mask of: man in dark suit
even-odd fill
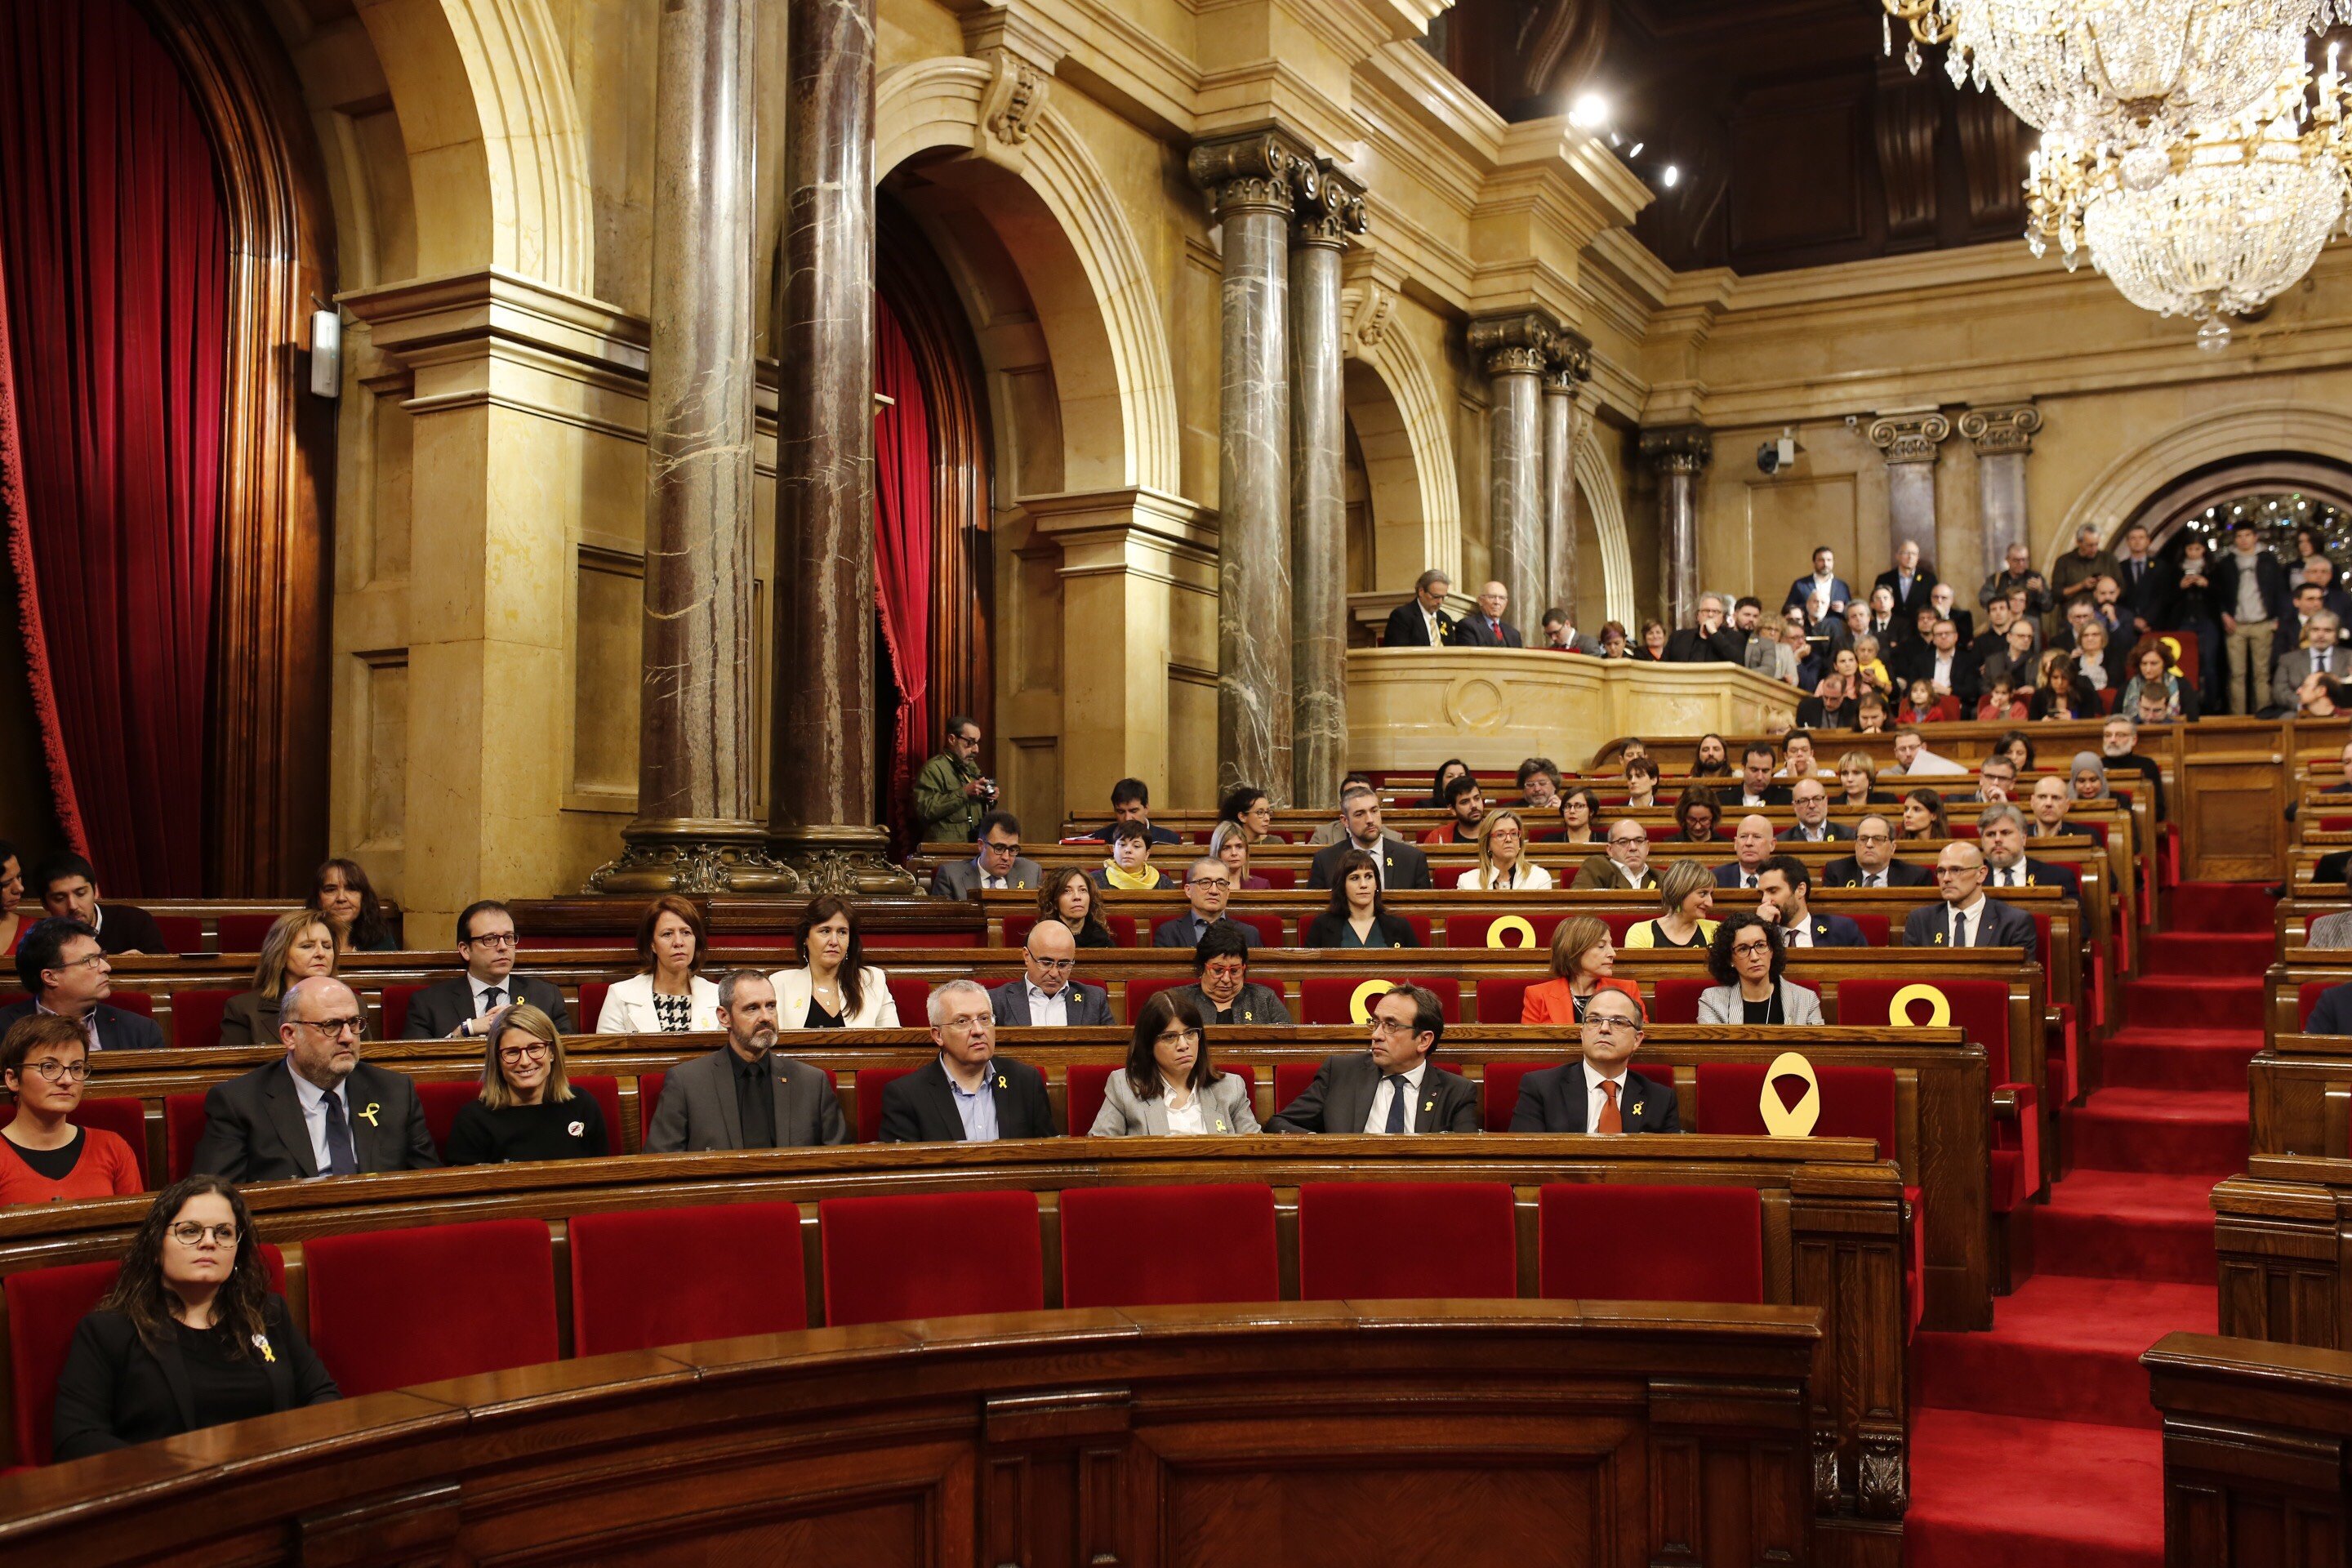
[[[1933,880],[1927,869],[1894,858],[1895,828],[1889,818],[1873,813],[1861,818],[1854,826],[1855,855],[1831,861],[1824,868],[1822,880],[1824,887],[1922,887]]]
[[[1139,778],[1123,778],[1114,785],[1111,795],[1113,820],[1088,836],[1108,843],[1113,828],[1124,822],[1137,822],[1144,827],[1151,843],[1156,845],[1173,844],[1183,841],[1178,833],[1153,825],[1150,819],[1150,798],[1148,785]]]
[[[1434,994],[1423,987],[1399,984],[1377,999],[1370,1009],[1369,1053],[1334,1056],[1324,1061],[1310,1085],[1272,1119],[1266,1130],[1273,1132],[1356,1133],[1476,1132],[1481,1129],[1476,1090],[1465,1079],[1436,1067],[1430,1059],[1445,1028],[1442,1006]]]
[[[1645,1033],[1640,1004],[1621,991],[1596,991],[1586,1005],[1581,1030],[1582,1059],[1523,1076],[1510,1124],[1511,1132],[1594,1133],[1680,1132],[1677,1101],[1671,1079],[1654,1081],[1627,1068]]]
[[[1384,629],[1382,647],[1449,647],[1455,639],[1456,622],[1442,608],[1452,582],[1444,573],[1433,569],[1423,572],[1416,581],[1413,603],[1392,608]]]
[[[1832,672],[1822,677],[1816,695],[1800,700],[1795,711],[1797,727],[1808,730],[1835,730],[1852,728],[1854,722],[1854,705],[1848,698],[1843,677]]]
[[[457,954],[467,969],[464,976],[427,987],[412,996],[402,1034],[404,1038],[440,1038],[480,1036],[496,1012],[512,1003],[526,1003],[545,1012],[563,1036],[575,1033],[568,1005],[559,988],[544,979],[512,973],[518,952],[516,925],[509,910],[500,901],[480,900],[462,910],[457,921]]]
[[[1947,619],[1935,622],[1927,643],[1906,644],[1893,662],[1893,672],[1903,683],[1920,679],[1928,681],[1938,696],[1948,694],[1959,700],[1963,718],[1973,718],[1975,705],[1981,693],[1980,665],[1971,651],[1961,645],[1958,625]]]
[[[1456,623],[1454,645],[1498,647],[1524,647],[1523,633],[1503,619],[1508,602],[1507,589],[1499,581],[1489,581],[1483,586],[1477,600],[1478,611]]]
[[[358,1047],[362,1014],[357,996],[340,979],[316,975],[296,983],[281,996],[279,1033],[287,1056],[212,1088],[205,1096],[205,1125],[193,1157],[192,1170],[238,1183],[435,1168],[442,1164],[415,1090],[406,1077],[359,1060]]]
[[[1744,647],[1727,632],[1724,602],[1717,595],[1701,595],[1697,604],[1696,626],[1676,629],[1670,637],[1664,654],[1665,661],[1683,664],[1716,662],[1736,663],[1744,661]]]
[[[1854,598],[1851,586],[1835,574],[1834,552],[1823,545],[1812,552],[1812,574],[1796,577],[1780,608],[1784,611],[1792,607],[1804,607],[1816,596],[1825,599],[1824,614],[1829,616],[1843,616],[1846,605]]]
[[[1776,930],[1785,946],[1792,948],[1822,947],[1860,947],[1866,944],[1860,927],[1854,921],[1841,915],[1817,913],[1810,910],[1811,876],[1804,863],[1793,857],[1782,855],[1767,859],[1759,878],[1759,916]]]
[[[1771,822],[1759,815],[1750,815],[1742,818],[1733,835],[1735,859],[1714,868],[1714,879],[1717,886],[1727,889],[1755,888],[1764,864],[1772,857],[1776,841]]]
[[[1957,840],[1948,844],[1940,854],[1935,874],[1943,902],[1912,911],[1905,924],[1906,947],[2013,947],[2022,949],[2027,963],[2038,961],[2038,933],[2031,915],[1983,894],[1987,863],[1976,844]]]
[[[719,1019],[729,1034],[727,1046],[669,1069],[645,1136],[645,1152],[664,1152],[803,1147],[846,1143],[851,1136],[828,1072],[776,1054],[780,1007],[769,976],[755,970],[737,970],[719,982]]]
[[[1430,889],[1433,884],[1427,858],[1419,848],[1383,836],[1378,794],[1368,786],[1357,786],[1342,792],[1341,818],[1348,826],[1348,836],[1318,851],[1310,865],[1308,888],[1327,890],[1332,886],[1338,862],[1349,848],[1359,848],[1372,856],[1380,869],[1383,890]]]
[[[1042,872],[1038,863],[1021,855],[1021,830],[1017,818],[1008,812],[992,811],[982,817],[980,824],[977,853],[972,858],[950,861],[936,868],[929,890],[931,897],[964,900],[982,888],[1034,889],[1038,887]]]
[[[1044,1078],[1034,1067],[996,1056],[992,997],[977,982],[962,979],[947,982],[931,992],[928,1009],[932,1037],[940,1052],[932,1062],[891,1082],[884,1090],[879,1132],[881,1142],[981,1142],[1054,1136],[1055,1132]]]
[[[27,997],[0,1009],[0,1035],[20,1019],[42,1011],[70,1018],[81,1026],[90,1051],[165,1048],[163,1035],[152,1020],[106,1002],[111,992],[110,969],[97,933],[87,924],[72,919],[45,919],[33,922],[21,937],[15,958],[16,971]]]
[[[1913,625],[1919,610],[1927,605],[1938,580],[1932,567],[1922,567],[1920,548],[1916,542],[1906,540],[1896,549],[1894,566],[1879,574],[1874,584],[1874,592],[1882,587],[1889,592],[1893,604],[1893,617],[1897,626],[1908,628]]]
[[[1829,803],[1825,786],[1817,777],[1801,777],[1790,788],[1791,803],[1798,823],[1779,834],[1780,839],[1790,842],[1835,842],[1852,838],[1851,830],[1827,817]]]
[[[1727,792],[1726,804],[1750,808],[1759,806],[1790,805],[1792,798],[1788,786],[1774,782],[1775,769],[1780,758],[1770,742],[1759,741],[1749,743],[1743,755],[1740,784],[1736,792]]]
[[[1989,805],[1978,816],[1979,839],[1987,865],[1987,886],[1997,891],[2014,887],[2056,887],[2063,889],[2066,897],[2080,900],[2080,875],[2070,868],[2031,858],[2026,852],[2026,826],[2023,815],[2014,804],[2000,803]]]
[[[2322,993],[2301,1032],[2311,1035],[2341,1037],[2352,1034],[2352,982],[2334,986]]]
[[[1255,927],[1226,919],[1226,911],[1233,889],[1231,872],[1221,858],[1204,856],[1191,863],[1183,887],[1189,907],[1187,912],[1157,927],[1151,943],[1156,947],[1195,947],[1208,931],[1221,926],[1236,931],[1246,946],[1260,946],[1264,938]]]
[[[128,904],[103,903],[90,862],[69,852],[49,856],[37,873],[35,890],[48,918],[79,921],[91,930],[106,954],[168,955],[171,950],[158,925],[146,910]]]
[[[2117,603],[2123,616],[2123,634],[2118,640],[2129,646],[2152,627],[2165,626],[2176,574],[2149,550],[2150,531],[2144,523],[2135,522],[2126,528],[2112,564],[2121,593]]]
[[[1956,590],[1950,583],[1938,583],[1930,590],[1928,602],[1930,610],[1936,618],[1952,620],[1958,631],[1959,646],[1969,648],[1974,641],[1976,635],[1974,618],[1970,612],[1958,605]]]
[[[1105,989],[1074,980],[1076,951],[1074,935],[1060,921],[1045,921],[1033,927],[1024,944],[1024,977],[992,989],[992,1017],[999,1026],[1107,1026],[1113,1024]]]

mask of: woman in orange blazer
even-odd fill
[[[1639,1008],[1643,1005],[1640,989],[1634,982],[1612,978],[1614,950],[1606,923],[1593,916],[1578,916],[1560,921],[1551,942],[1551,968],[1555,978],[1532,986],[1524,994],[1521,1024],[1548,1023],[1571,1026],[1580,1022],[1584,1003],[1599,989],[1613,989],[1625,993]]]

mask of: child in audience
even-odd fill
[[[1891,676],[1882,658],[1879,641],[1874,636],[1865,634],[1857,637],[1853,646],[1858,670],[1862,678],[1884,698],[1892,694],[1895,689]]]
[[[2027,700],[2017,696],[2010,679],[2002,678],[1992,682],[1985,696],[1979,701],[1975,718],[1981,721],[2016,722],[2026,720],[2030,714]]]
[[[1908,724],[1957,721],[1961,717],[1958,700],[1948,693],[1937,697],[1929,679],[1918,679],[1908,682],[1906,699],[1897,714],[1898,723]]]

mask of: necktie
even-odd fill
[[[1499,620],[1490,616],[1489,620],[1491,635],[1499,642],[1500,638],[1500,628]]]
[[[1407,1100],[1412,1089],[1403,1075],[1389,1075],[1386,1080],[1391,1089],[1391,1100],[1384,1129],[1385,1133],[1401,1134],[1406,1131],[1405,1115]]]
[[[1956,910],[1953,917],[1953,931],[1952,946],[1957,947],[1964,947],[1968,945],[1968,935],[1967,918],[1965,914]]]
[[[503,991],[501,987],[493,986],[486,989],[483,994],[481,1011],[485,1015],[496,1011],[501,1005],[503,998]]]
[[[1758,880],[1755,874],[1744,873],[1742,886],[1747,889],[1755,889],[1758,885]]]
[[[2318,653],[2316,668],[2322,674],[2328,673],[2330,668],[2330,658],[2328,650],[2323,649]]]
[[[350,1127],[339,1094],[330,1093],[324,1097],[325,1123],[328,1161],[325,1175],[357,1174],[359,1170]]]
[[[1618,1101],[1620,1084],[1606,1079],[1600,1085],[1606,1100],[1600,1113],[1594,1131],[1602,1134],[1616,1134],[1623,1131],[1622,1116]]]
[[[1883,873],[1873,873],[1866,876],[1864,886],[1871,888],[1882,888],[1885,886]]]

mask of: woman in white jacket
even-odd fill
[[[771,977],[778,1000],[778,1026],[782,1029],[821,1028],[897,1028],[901,1025],[883,969],[865,963],[854,910],[848,900],[835,895],[820,895],[806,906],[795,930],[796,949],[805,961],[802,967],[776,972]]]
[[[1480,825],[1478,838],[1479,865],[1461,873],[1455,886],[1465,890],[1517,890],[1549,889],[1554,884],[1549,873],[1525,857],[1527,836],[1523,822],[1516,812],[1506,809],[1489,811]]]
[[[595,1025],[598,1034],[644,1034],[671,1032],[709,1032],[719,1030],[717,985],[696,973],[704,952],[706,930],[702,916],[692,901],[667,893],[650,902],[636,934],[640,973],[612,986],[606,994]]]

